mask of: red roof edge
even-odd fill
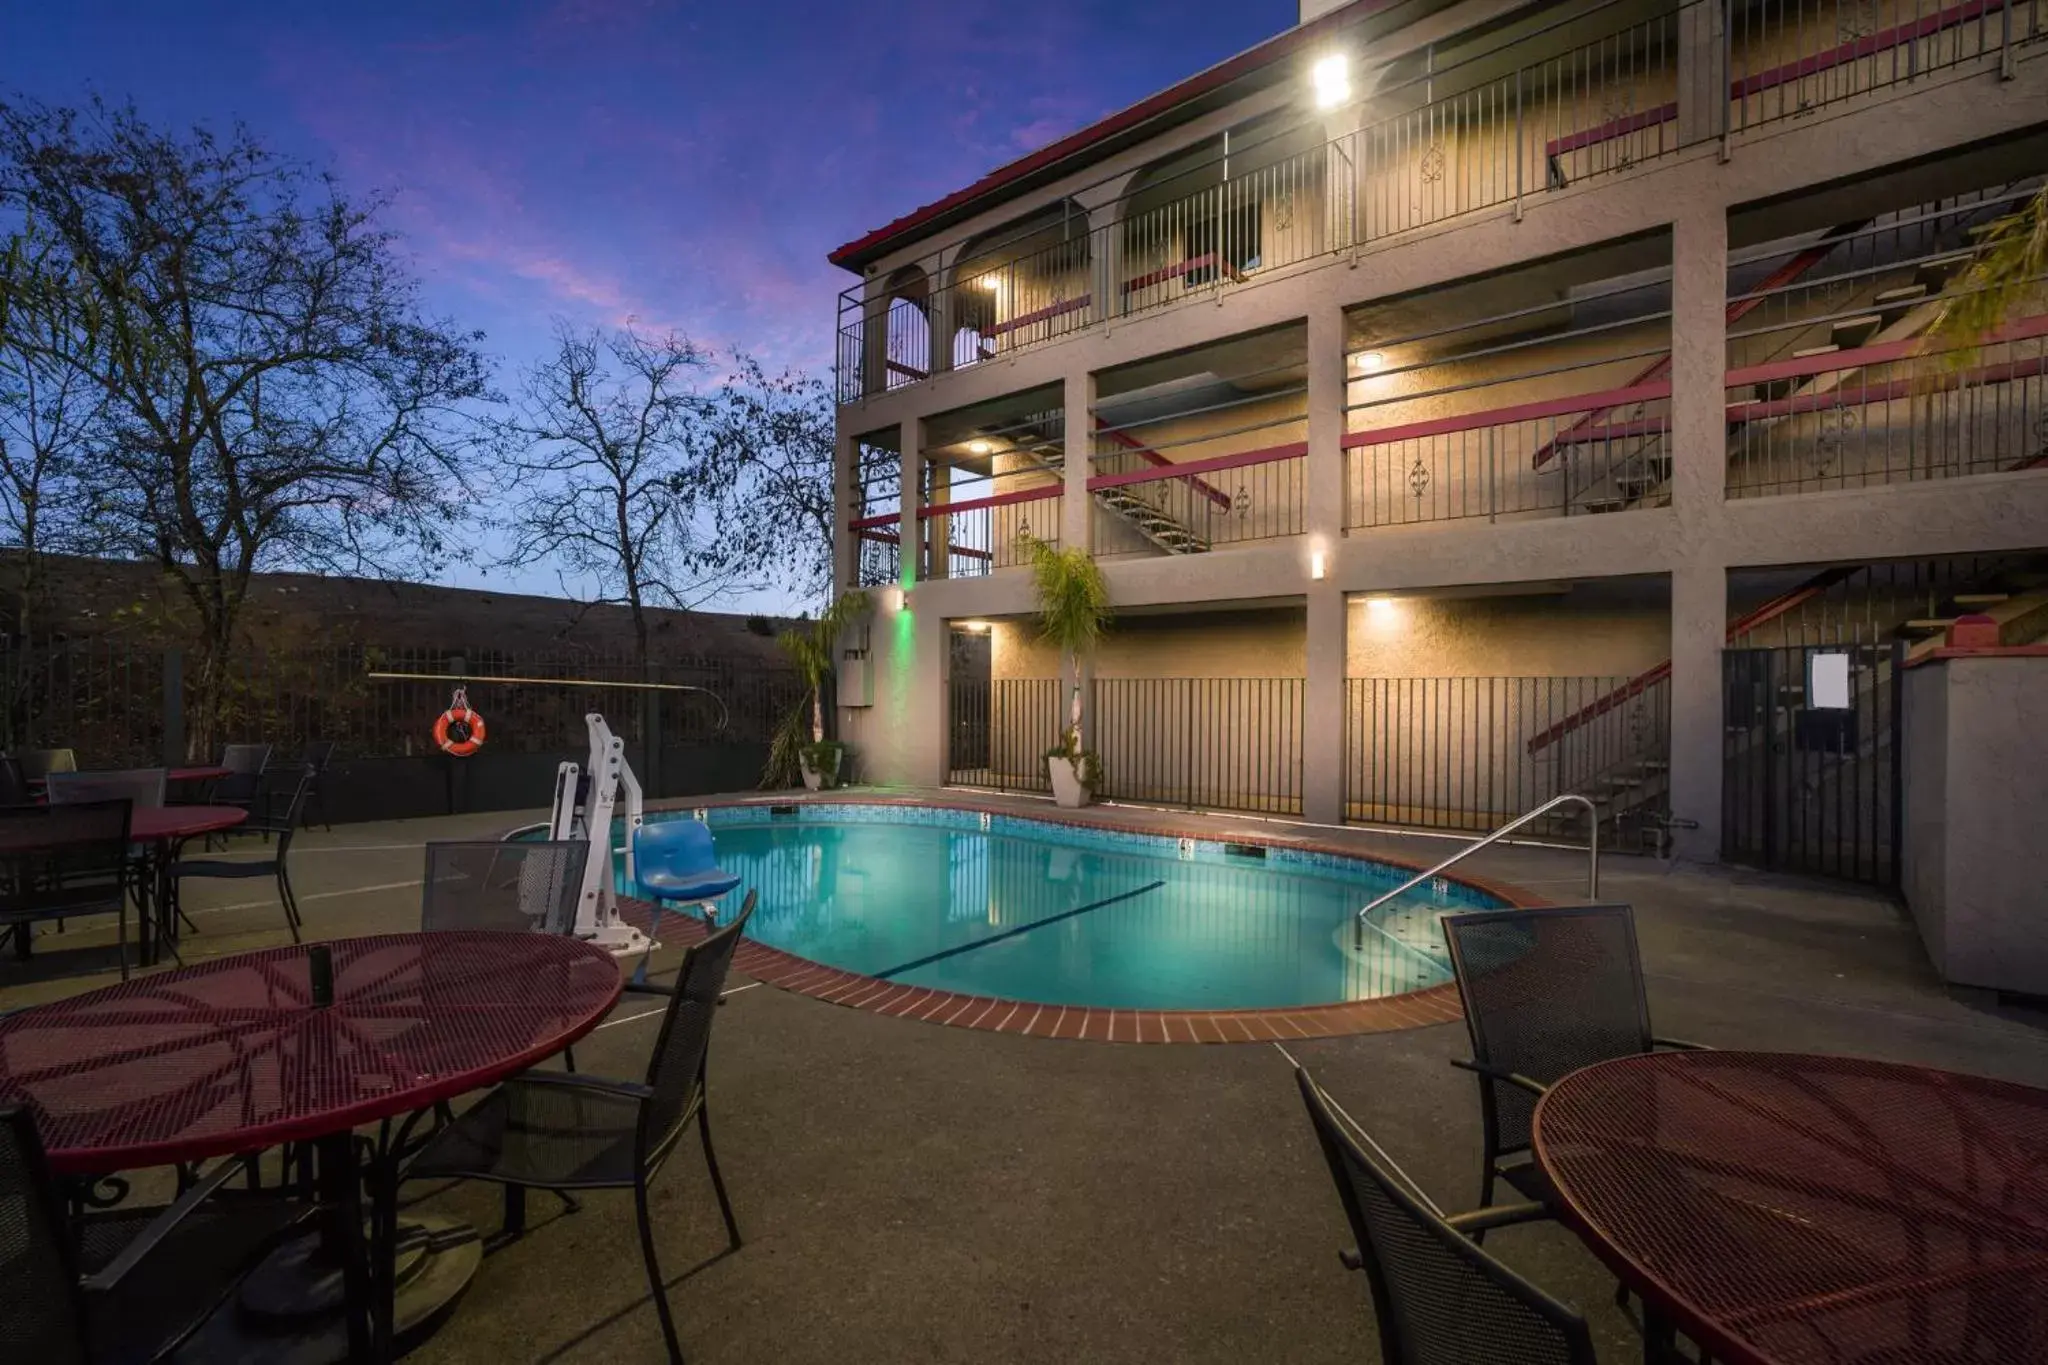
[[[1349,4],[1289,30],[1139,102],[995,170],[965,188],[919,208],[829,253],[829,263],[858,271],[853,259],[874,253],[886,244],[935,218],[1138,125],[1179,104],[1207,93],[1314,43],[1345,24],[1391,6],[1400,0],[1354,0]]]

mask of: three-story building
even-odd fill
[[[858,276],[838,306],[838,581],[876,589],[877,613],[847,662],[839,724],[870,780],[1041,790],[1067,684],[1032,628],[1027,539],[1086,548],[1102,562],[1120,619],[1083,682],[1107,797],[1338,820],[1484,830],[1566,789],[1595,794],[1608,833],[1708,860],[1724,854],[1884,881],[1896,874],[1898,668],[1962,612],[1989,614],[2009,640],[2038,637],[2048,619],[2048,292],[2039,289],[1978,347],[1933,354],[1928,328],[1971,283],[1970,263],[2048,172],[2048,0],[1578,0],[1544,5],[1478,0],[1304,1],[1301,25],[837,249],[830,260]],[[1805,695],[1820,651],[1831,699],[1839,706]]]

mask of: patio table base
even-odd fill
[[[194,1336],[187,1349],[195,1359],[253,1365],[332,1365],[349,1360],[343,1267],[322,1251],[320,1232],[314,1231],[281,1247],[244,1281],[235,1311],[220,1313]],[[481,1267],[484,1243],[474,1226],[454,1217],[408,1214],[401,1218],[396,1263],[393,1339],[401,1343],[437,1322],[463,1294]]]

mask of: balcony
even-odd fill
[[[1326,140],[1318,126],[1252,123],[1144,171],[1122,197],[1091,211],[1070,199],[840,295],[837,330],[838,397],[842,404],[1061,339],[1095,325],[1252,284],[1284,268],[1351,253],[1426,226],[1651,163],[1696,142],[1751,132],[1966,63],[2007,61],[2019,46],[2048,38],[2048,0],[1975,0],[1936,8],[1894,0],[1777,0],[1731,7],[1721,51],[1704,57],[1726,75],[1726,102],[1697,119],[1680,117],[1680,31],[1708,32],[1706,0],[1676,5],[1609,0],[1429,71],[1413,59],[1396,59],[1364,105],[1362,126]]]

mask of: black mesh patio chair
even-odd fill
[[[57,772],[75,772],[77,768],[75,751],[68,748],[55,749],[33,749],[19,751],[15,756],[20,764],[25,778],[35,782]]]
[[[271,744],[229,744],[224,747],[219,767],[228,768],[228,775],[213,783],[207,795],[208,803],[251,809],[264,785],[263,779],[273,748]]]
[[[63,805],[122,800],[130,801],[136,809],[161,808],[165,803],[166,769],[148,768],[84,773],[60,772],[49,774],[46,780],[46,796],[51,805]]]
[[[289,786],[288,793],[280,803],[259,798],[255,815],[235,829],[237,833],[265,835],[266,841],[275,838],[267,857],[250,859],[234,858],[178,858],[168,869],[175,896],[185,881],[195,878],[241,879],[273,877],[293,942],[301,941],[302,920],[289,877],[288,860],[292,838],[297,826],[310,778],[303,770]]]
[[[222,1307],[248,1271],[311,1210],[280,1197],[219,1188],[241,1165],[229,1161],[188,1189],[173,1205],[87,1213],[77,1221],[65,1219],[63,1199],[50,1176],[29,1112],[19,1107],[0,1109],[0,1305],[0,1360],[31,1365],[139,1365],[165,1358]]]
[[[1334,1105],[1303,1069],[1297,1068],[1296,1078],[1357,1245],[1339,1255],[1347,1267],[1367,1273],[1384,1365],[1596,1365],[1588,1327],[1580,1316],[1490,1256],[1472,1237],[1485,1229],[1545,1217],[1540,1205],[1505,1206],[1445,1218],[1378,1160],[1367,1153],[1339,1121]]]
[[[435,841],[426,844],[421,919],[422,932],[463,929],[564,934],[573,930],[589,846],[585,840],[548,841]]]
[[[586,840],[542,841],[433,841],[426,845],[420,930],[426,932],[473,930],[567,934],[573,931],[589,847]],[[574,1070],[573,1050],[564,1049],[565,1065]]]
[[[742,1241],[712,1148],[705,1091],[709,1035],[728,969],[757,896],[750,890],[736,919],[686,951],[642,1084],[574,1073],[528,1072],[502,1085],[431,1138],[406,1170],[405,1179],[467,1178],[499,1182],[506,1187],[504,1236],[523,1232],[523,1190],[633,1189],[643,1258],[671,1361],[683,1360],[656,1256],[648,1186],[676,1146],[691,1118],[696,1119],[707,1165],[732,1249]]]
[[[101,913],[115,914],[122,976],[129,974],[126,923],[127,897],[133,886],[129,831],[132,806],[126,799],[93,803],[20,806],[0,810],[0,932],[13,936],[17,956],[28,957],[35,923]]]
[[[1442,923],[1471,1038],[1473,1058],[1452,1064],[1477,1074],[1486,1144],[1479,1206],[1491,1206],[1497,1178],[1528,1198],[1547,1201],[1549,1192],[1529,1155],[1535,1103],[1548,1086],[1582,1066],[1665,1047],[1691,1049],[1699,1045],[1653,1037],[1630,906],[1616,904],[1480,912],[1443,917]]]

